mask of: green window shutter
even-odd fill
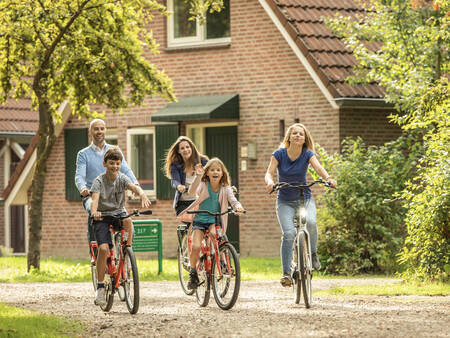
[[[65,178],[66,196],[66,200],[72,201],[76,200],[81,201],[80,195],[75,183],[76,162],[78,151],[84,148],[88,145],[88,131],[87,127],[82,129],[65,129],[64,132],[65,158]]]
[[[157,199],[171,199],[174,195],[174,191],[172,190],[170,180],[165,176],[164,167],[166,153],[172,144],[175,142],[179,135],[179,130],[178,125],[157,125],[155,128],[156,150],[156,183],[157,181],[156,189],[157,189],[156,193]]]

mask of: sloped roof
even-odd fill
[[[28,135],[34,135],[38,128],[39,120],[39,116],[38,112],[31,109],[31,99],[21,99],[17,100],[9,99],[4,105],[0,104],[0,135],[5,134]]]
[[[333,17],[338,13],[345,16],[355,17],[355,14],[364,14],[364,7],[356,0],[266,0],[269,5],[283,25],[290,36],[305,56],[331,94],[335,98],[348,98],[377,99],[384,98],[384,92],[382,88],[374,83],[352,86],[345,82],[346,77],[353,74],[352,67],[357,63],[351,51],[346,48],[342,41],[335,36],[325,25],[324,18]],[[372,48],[378,48],[375,44]]]

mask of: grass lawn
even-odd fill
[[[59,317],[44,315],[18,308],[8,306],[0,302],[0,337],[51,337],[74,336],[81,335],[86,328],[86,325],[79,321],[69,320]]]

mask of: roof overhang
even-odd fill
[[[385,101],[385,99],[365,98],[337,98],[333,101],[341,108],[366,108],[387,109],[394,109],[394,105]]]
[[[164,108],[158,111],[152,115],[152,122],[175,122],[212,119],[239,119],[239,94],[229,94],[227,95],[201,96],[180,98],[177,102],[173,102],[169,104]]]
[[[28,203],[28,190],[32,183],[32,178],[34,171],[37,156],[37,152],[36,148],[39,135],[36,132],[22,159],[19,163],[11,177],[7,186],[4,190],[1,197],[4,201],[5,205],[23,205]],[[72,111],[70,104],[65,100],[60,106],[58,110],[62,117],[62,122],[55,125],[55,134],[57,138],[63,130],[65,124],[71,115]]]

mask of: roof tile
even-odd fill
[[[337,14],[354,18],[360,14],[364,14],[364,5],[357,0],[267,0],[272,2],[272,8],[278,8],[278,14],[286,28],[291,27],[290,32],[299,47],[316,70],[319,76],[329,88],[334,88],[333,93],[338,97],[379,98],[385,96],[382,88],[375,84],[352,86],[345,82],[345,78],[353,73],[352,66],[356,65],[356,60],[352,54],[345,46],[325,25],[324,18],[333,17]],[[380,47],[380,43],[368,42],[364,44],[373,51]]]
[[[27,134],[36,132],[38,128],[39,120],[38,112],[31,109],[31,99],[25,99],[15,100],[11,99],[2,105],[0,103],[0,133],[25,133]]]

